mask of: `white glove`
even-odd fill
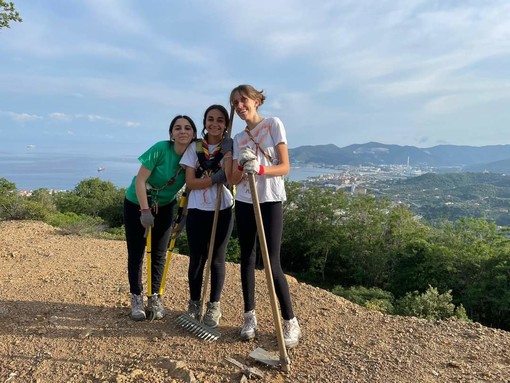
[[[257,159],[257,157],[255,153],[252,148],[246,147],[245,148],[241,150],[239,155],[238,160],[239,165],[244,166],[246,162]]]
[[[260,170],[260,164],[258,160],[256,159],[248,161],[244,164],[244,168],[243,170],[245,173],[258,174]]]

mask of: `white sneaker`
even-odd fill
[[[207,306],[207,310],[204,318],[203,323],[207,326],[211,328],[216,328],[219,324],[220,319],[222,315],[221,313],[220,306],[220,302],[208,302]]]
[[[153,295],[148,298],[147,314],[148,314],[150,319],[153,320],[162,320],[166,313],[162,305],[160,296],[158,294],[154,293]]]
[[[243,327],[241,331],[241,338],[244,340],[249,340],[254,339],[257,328],[257,321],[255,313],[255,310],[251,310],[251,311],[244,313],[244,323]]]
[[[146,319],[146,315],[144,307],[144,303],[143,296],[141,295],[131,294],[131,319],[135,321],[141,321]]]
[[[301,337],[301,332],[299,324],[296,317],[289,320],[284,320],[283,329],[284,341],[287,348],[292,348],[298,345],[299,341]]]

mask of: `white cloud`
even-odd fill
[[[5,112],[3,112],[3,113],[8,115],[13,121],[20,122],[27,122],[44,119],[43,118],[43,117],[38,115],[26,113]]]
[[[51,118],[49,119],[53,119],[55,120],[68,122],[72,120],[73,120],[74,117],[66,114],[65,113],[55,112],[54,113],[50,113],[49,117]]]

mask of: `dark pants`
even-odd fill
[[[190,256],[188,275],[190,294],[190,299],[196,301],[201,300],[201,293],[204,269],[208,256],[214,215],[214,211],[206,211],[198,209],[188,209],[188,213],[186,221],[186,230]],[[211,281],[210,302],[219,302],[225,279],[225,258],[228,242],[233,228],[232,213],[232,207],[219,211],[219,212],[211,264]],[[209,281],[204,281],[204,284]]]
[[[123,208],[126,239],[128,255],[128,276],[131,294],[141,294],[143,290],[142,277],[142,268],[146,245],[145,230],[140,221],[140,206],[125,199]],[[151,230],[151,243],[152,247],[151,256],[151,264],[152,294],[158,293],[161,284],[169,241],[171,233],[174,208],[176,202],[174,201],[167,205],[158,207],[158,212],[155,216],[154,226]]]
[[[261,212],[269,257],[276,294],[279,301],[283,319],[288,320],[294,318],[288,283],[280,264],[280,251],[283,223],[283,207],[281,202],[268,202],[260,204]],[[245,203],[236,201],[235,213],[239,242],[241,250],[241,278],[243,291],[244,307],[245,312],[255,309],[255,275],[256,253],[256,244],[257,230],[253,205],[249,203]]]

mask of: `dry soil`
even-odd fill
[[[303,330],[303,337],[298,347],[289,351],[290,372],[284,373],[280,368],[266,366],[248,356],[258,346],[272,352],[278,350],[264,272],[257,271],[257,314],[259,322],[259,335],[253,342],[242,342],[238,336],[242,318],[242,300],[238,265],[227,264],[227,278],[222,299],[223,316],[219,329],[221,336],[216,342],[204,342],[178,325],[175,320],[187,308],[187,256],[176,255],[172,258],[164,300],[168,315],[161,321],[132,322],[129,317],[129,294],[126,271],[126,250],[124,241],[110,241],[60,234],[57,229],[39,222],[13,221],[0,223],[0,382],[240,382],[244,381],[281,382],[510,382],[510,333],[476,324],[451,321],[429,321],[406,317],[391,316],[367,310],[321,289],[289,279],[295,310]],[[225,359],[232,358],[248,366],[260,368],[263,378],[249,374]]]

